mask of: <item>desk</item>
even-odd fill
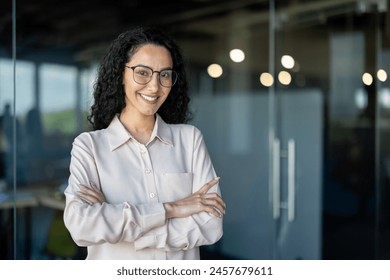
[[[58,210],[64,210],[65,206],[65,198],[64,194],[58,191],[54,187],[48,186],[38,186],[29,188],[24,187],[23,190],[16,192],[16,195],[11,191],[0,193],[0,210],[11,209],[15,207],[18,208],[35,207],[40,205]]]
[[[32,193],[28,192],[17,192],[15,196],[12,192],[8,192],[6,193],[1,193],[0,196],[0,209],[2,210],[11,209],[15,207],[20,208],[33,207],[38,205],[38,200]]]
[[[12,241],[9,245],[11,239],[15,242],[14,237],[14,221],[13,210],[16,209],[22,223],[23,229],[21,233],[23,238],[24,246],[21,251],[24,251],[24,256],[21,257],[25,259],[30,259],[32,231],[32,216],[31,211],[33,207],[42,206],[57,210],[63,210],[65,207],[65,195],[52,186],[33,186],[31,187],[23,187],[20,191],[18,190],[15,194],[11,191],[0,193],[0,209],[5,215],[5,225],[0,228],[4,229],[4,234],[6,238],[2,242],[6,242],[4,247],[5,251],[9,253],[5,258],[13,258],[11,253],[13,250]],[[21,256],[16,255],[17,259]]]
[[[65,199],[63,194],[54,192],[55,193],[52,193],[40,194],[38,197],[39,204],[46,207],[58,210],[64,210],[65,206]]]
[[[13,212],[12,210],[14,209],[21,213],[21,217],[25,217],[24,230],[25,228],[24,235],[25,256],[28,260],[30,258],[31,238],[31,207],[35,207],[38,205],[38,201],[36,197],[29,192],[18,192],[15,194],[11,192],[0,194],[0,210],[4,210],[7,217],[3,228],[6,229],[4,233],[6,237],[6,242],[14,239],[14,232],[15,224]],[[4,248],[8,248],[7,252],[13,251],[9,245],[10,244],[5,244]],[[5,258],[9,258],[12,256],[6,254]]]

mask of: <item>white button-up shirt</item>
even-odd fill
[[[185,124],[173,125],[167,124],[157,115],[154,129],[149,142],[145,145],[139,143],[124,127],[118,117],[114,118],[108,128],[80,134],[74,141],[71,153],[70,174],[68,185],[65,191],[66,203],[64,214],[64,222],[76,244],[80,246],[88,246],[88,259],[199,259],[199,246],[216,243],[222,237],[222,219],[204,212],[185,218],[166,219],[163,203],[176,201],[193,193],[216,176],[201,132],[194,126]],[[82,201],[76,194],[80,184],[91,186],[91,182],[100,187],[106,199],[106,203],[90,205]],[[209,192],[221,192],[217,183]]]

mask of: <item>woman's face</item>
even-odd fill
[[[153,73],[151,80],[145,84],[141,84],[136,82],[133,77],[139,75],[135,78],[139,81],[143,79],[144,76],[148,74],[145,70],[150,68],[154,71],[160,71],[174,68],[173,67],[172,57],[166,48],[159,46],[149,44],[142,46],[135,52],[130,60],[126,65],[123,77],[123,83],[125,92],[126,112],[140,114],[146,116],[154,115],[169,95],[171,88],[162,86],[159,81],[158,73]],[[128,67],[141,66],[134,69]]]

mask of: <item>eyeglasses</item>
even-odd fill
[[[167,69],[160,71],[155,71],[149,67],[140,65],[134,66],[129,66],[125,66],[133,70],[133,78],[135,82],[139,84],[144,85],[150,82],[152,78],[154,73],[158,73],[157,77],[159,82],[161,86],[166,87],[172,87],[176,83],[178,75],[175,71],[171,69]]]

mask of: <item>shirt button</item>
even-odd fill
[[[141,149],[141,153],[144,154],[146,153],[146,150],[145,149]]]
[[[148,174],[152,173],[151,172],[151,170],[149,169],[145,169],[145,173]]]
[[[155,197],[155,193],[150,193],[149,196],[150,198],[154,198]]]

